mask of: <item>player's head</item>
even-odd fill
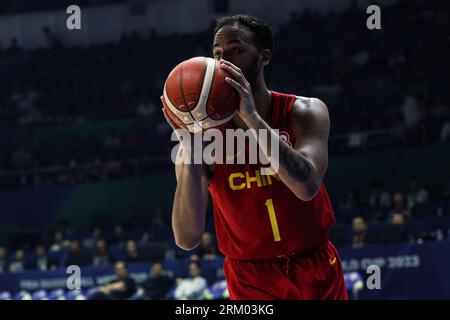
[[[213,57],[219,60],[222,58],[231,62],[243,70],[244,75],[250,84],[254,84],[256,80],[259,76],[263,76],[264,67],[269,63],[273,50],[273,40],[272,33],[268,25],[259,19],[248,15],[234,15],[217,18],[214,32],[213,49]]]

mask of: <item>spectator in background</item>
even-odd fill
[[[408,209],[412,209],[416,204],[420,204],[428,202],[428,191],[422,187],[418,178],[416,177],[412,177],[409,182],[409,191],[407,195],[407,207]]]
[[[440,139],[442,142],[446,142],[446,141],[450,140],[450,121],[446,121],[442,126],[441,128],[440,135]]]
[[[158,207],[159,208],[156,208],[153,214],[151,222],[151,226],[156,228],[160,227],[162,228],[166,226],[166,224],[164,220],[164,214],[162,209]]]
[[[391,216],[390,223],[396,225],[404,225],[405,223],[405,216],[400,212],[393,212]]]
[[[21,249],[20,249],[15,252],[15,260],[10,263],[9,266],[9,272],[14,273],[22,272],[25,271],[26,267],[25,251]]]
[[[405,199],[402,193],[397,192],[397,193],[394,194],[393,199],[393,211],[396,212],[401,212],[405,214],[405,215],[409,215],[409,210],[407,209]]]
[[[96,250],[94,254],[93,261],[94,262],[92,262],[94,266],[108,266],[114,262],[108,250],[107,242],[103,239],[99,239],[96,243]]]
[[[409,231],[408,225],[406,223],[406,219],[404,214],[400,212],[395,212],[391,214],[390,222],[391,224],[397,226],[398,228],[396,232],[397,232],[398,236],[398,241],[400,242],[404,242],[411,241],[412,237]]]
[[[341,205],[341,209],[345,210],[358,208],[361,206],[360,195],[354,188],[347,193],[347,198],[345,203]]]
[[[153,263],[151,268],[149,277],[142,283],[137,295],[135,299],[144,300],[162,300],[166,299],[166,294],[172,289],[175,284],[173,277],[168,275],[164,269],[162,263],[158,262]]]
[[[77,240],[71,240],[70,243],[65,263],[66,263],[66,266],[73,265],[84,266],[90,264],[92,260],[92,257],[89,252],[82,250],[81,249],[80,242]]]
[[[9,268],[7,258],[7,252],[5,247],[4,246],[0,246],[0,273],[5,272],[7,272]]]
[[[69,237],[74,233],[71,227],[70,226],[69,221],[66,219],[60,219],[58,222],[58,228],[56,228],[64,234],[62,235],[66,235],[66,237]]]
[[[156,107],[154,103],[150,100],[145,100],[147,101],[141,101],[138,105],[136,112],[137,115],[140,116],[149,116],[155,113]]]
[[[202,259],[213,259],[217,257],[217,251],[216,247],[213,242],[213,238],[210,232],[204,232],[201,243],[197,250],[196,250],[197,255]]]
[[[47,250],[45,246],[43,245],[37,245],[35,249],[35,259],[32,263],[30,267],[32,269],[42,271],[46,271],[51,269],[55,269],[59,266],[57,262],[50,259],[47,254]]]
[[[119,151],[122,146],[122,141],[120,136],[117,132],[115,128],[109,128],[105,137],[103,141],[103,148],[108,151]]]
[[[206,279],[201,276],[201,268],[198,262],[192,260],[189,265],[189,278],[181,279],[183,278],[176,278],[176,288],[174,294],[175,299],[180,300],[203,300],[203,293],[207,286]]]
[[[127,265],[122,261],[118,261],[115,265],[115,269],[116,279],[111,281],[107,284],[90,290],[87,295],[87,300],[125,300],[133,296],[136,292],[136,284],[134,280],[129,275]]]
[[[369,198],[369,206],[373,208],[387,207],[391,206],[391,197],[389,193],[384,191],[383,191],[381,183],[379,180],[373,180],[371,186],[371,190]]]
[[[114,228],[113,235],[112,239],[109,242],[112,244],[117,245],[121,247],[124,247],[126,243],[126,239],[125,232],[124,228],[122,224],[116,224]]]
[[[408,94],[403,98],[403,102],[401,106],[403,117],[404,122],[407,128],[413,127],[419,124],[423,119],[424,114],[421,106],[418,99],[412,95]]]
[[[94,227],[93,229],[90,237],[83,240],[83,247],[87,249],[95,249],[96,243],[99,239],[101,239],[103,234],[101,228],[97,227]]]
[[[142,243],[147,243],[153,240],[154,240],[157,235],[159,230],[166,228],[167,225],[164,218],[164,214],[162,209],[158,207],[158,208],[154,209],[154,211],[149,220],[149,230],[146,231],[143,235],[140,241]]]
[[[70,242],[64,239],[64,235],[62,231],[56,231],[54,235],[54,241],[49,250],[51,252],[59,252],[64,250],[68,248]]]
[[[446,198],[450,198],[450,177],[448,180],[447,178],[446,186],[443,192],[443,197]]]
[[[359,248],[363,247],[368,244],[367,230],[367,226],[365,221],[363,217],[359,216],[353,218],[352,225],[353,236],[352,247],[355,248]]]
[[[126,261],[129,262],[137,262],[141,260],[136,242],[137,241],[132,240],[128,240],[126,245],[127,255]]]

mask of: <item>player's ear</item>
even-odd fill
[[[272,54],[271,50],[267,49],[262,49],[260,55],[261,59],[261,63],[265,66],[267,66],[269,63],[272,56]]]

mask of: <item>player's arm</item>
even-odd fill
[[[175,171],[177,183],[173,204],[172,215],[172,227],[176,244],[181,248],[187,250],[194,249],[201,241],[204,230],[205,221],[208,197],[208,179],[205,165],[201,164],[188,164],[182,161],[177,161],[184,157],[192,156],[191,145],[184,145],[181,141],[176,160]],[[176,126],[164,112],[164,116],[175,131]]]
[[[278,164],[276,157],[271,157],[271,165],[279,170],[277,174],[285,185],[300,199],[304,201],[309,201],[316,195],[320,188],[328,163],[328,138],[330,127],[330,123],[326,105],[318,99],[312,98],[302,98],[295,101],[291,114],[292,128],[299,138],[294,147],[290,147],[287,143],[279,139],[278,134],[257,114],[245,121],[250,128],[259,129],[267,129],[274,138],[279,140],[279,151]],[[263,152],[267,155],[271,154],[270,144],[265,143],[260,145]]]
[[[330,121],[327,107],[321,100],[314,98],[299,98],[295,102],[291,111],[291,120],[292,126],[298,138],[293,148],[283,141],[280,141],[279,150],[279,175],[283,182],[301,199],[306,201],[312,199],[318,192],[322,183],[328,164],[328,140],[330,128]]]
[[[254,129],[254,133],[261,149],[270,160],[272,167],[277,168],[277,174],[285,185],[301,200],[308,201],[312,199],[319,190],[328,162],[328,139],[330,124],[327,107],[323,102],[317,99],[297,99],[292,110],[292,127],[300,137],[293,149],[285,142],[280,140],[279,136],[260,116],[256,111],[250,86],[240,69],[229,62],[221,60],[222,66],[232,76],[226,79],[237,91],[240,98],[239,115],[250,129]],[[258,133],[260,129],[266,129],[269,134],[270,141],[279,141],[279,157],[269,157],[272,153],[270,143],[260,143]]]
[[[182,163],[175,166],[177,181],[177,185],[173,204],[172,217],[172,226],[176,244],[181,248],[187,250],[194,249],[201,241],[204,230],[206,213],[208,198],[208,182],[206,168],[204,164],[188,164]]]

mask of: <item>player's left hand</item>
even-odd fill
[[[244,121],[253,117],[257,115],[250,84],[246,79],[241,69],[236,66],[230,62],[222,59],[218,62],[222,65],[220,66],[231,76],[224,79],[238,92],[240,99],[240,103],[238,112],[241,117]]]

